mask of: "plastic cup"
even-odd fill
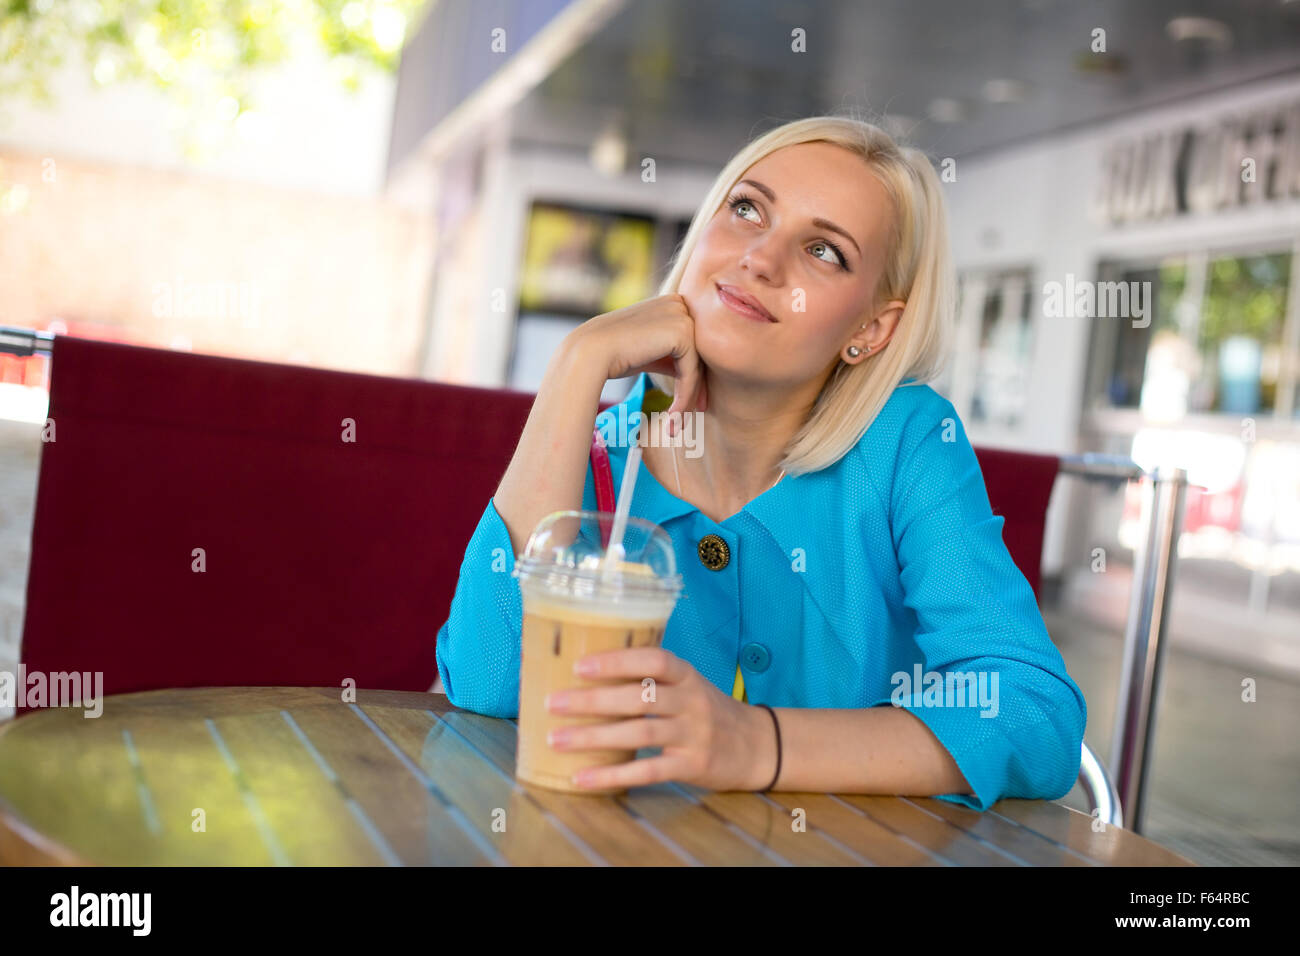
[[[606,554],[600,531],[611,527],[615,516],[609,512],[563,511],[546,516],[536,527],[513,571],[521,589],[523,612],[516,777],[520,782],[575,793],[618,793],[626,788],[579,788],[571,780],[578,769],[629,762],[635,758],[635,750],[563,751],[552,748],[546,739],[549,731],[563,727],[616,722],[628,717],[552,715],[543,705],[547,695],[556,690],[630,682],[628,678],[594,680],[574,674],[574,662],[585,656],[619,648],[659,646],[682,586],[671,539],[661,527],[644,519],[628,518],[622,541],[623,555],[613,572],[606,574]]]

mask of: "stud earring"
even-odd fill
[[[847,351],[848,355],[853,358],[857,358],[863,351],[856,346],[850,346]],[[871,349],[869,345],[866,349],[867,353],[870,353]],[[859,327],[865,330],[865,323]]]

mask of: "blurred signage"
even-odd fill
[[[1101,183],[1092,212],[1098,221],[1109,224],[1154,220],[1191,213],[1202,213],[1263,202],[1275,202],[1300,198],[1300,101],[1291,101],[1240,115],[1223,116],[1208,125],[1186,125],[1122,139],[1110,144],[1103,154]]]
[[[655,222],[651,217],[585,209],[540,202],[534,203],[529,214],[519,305],[525,311],[572,315],[587,318],[638,302],[650,296],[654,261]]]

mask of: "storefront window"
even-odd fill
[[[1282,353],[1282,337],[1291,262],[1288,253],[1215,259],[1209,262],[1206,291],[1199,331],[1198,351],[1203,361],[1193,394],[1192,410],[1220,412],[1237,415],[1251,415],[1275,409]]]
[[[949,396],[959,408],[968,404],[970,421],[1013,427],[1020,425],[1026,407],[1032,344],[1032,288],[1029,270],[1017,269],[995,272],[962,274],[959,284],[959,338],[963,344],[956,350],[957,359],[939,381],[938,391]]]
[[[1203,254],[1169,258],[1152,264],[1107,263],[1099,270],[1101,282],[1121,282],[1144,291],[1150,321],[1125,321],[1098,329],[1098,339],[1109,358],[1094,389],[1102,407],[1141,409],[1148,418],[1172,422],[1186,414],[1211,413],[1240,416],[1293,412],[1294,402],[1278,405],[1289,373],[1294,390],[1294,369],[1288,373],[1285,357],[1287,295],[1291,280],[1292,253],[1272,252],[1263,254],[1209,256]]]
[[[1115,339],[1110,374],[1106,384],[1106,395],[1111,406],[1122,408],[1137,408],[1141,402],[1144,379],[1153,342],[1162,342],[1170,336],[1179,337],[1179,315],[1187,313],[1186,287],[1187,265],[1184,259],[1171,259],[1150,267],[1103,269],[1103,281],[1117,281],[1130,284],[1138,282],[1145,291],[1151,321],[1147,323],[1126,321],[1119,323]]]
[[[1083,443],[1089,449],[1129,456],[1147,471],[1161,465],[1185,468],[1191,485],[1186,494],[1179,550],[1178,588],[1214,595],[1261,618],[1269,608],[1300,608],[1300,471],[1300,444],[1282,419],[1294,419],[1300,370],[1300,313],[1290,303],[1294,252],[1264,248],[1256,252],[1194,252],[1152,261],[1104,263],[1098,271],[1098,281],[1148,284],[1148,307],[1137,321],[1097,318],[1093,324],[1091,409]],[[1088,494],[1079,511],[1087,540],[1129,549],[1140,546],[1148,525],[1141,509],[1146,491],[1132,482],[1121,496]]]

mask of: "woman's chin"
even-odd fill
[[[703,363],[711,370],[730,373],[743,373],[747,370],[752,371],[758,363],[765,363],[769,357],[761,354],[754,340],[746,338],[737,330],[724,325],[720,328],[717,322],[727,322],[725,317],[720,320],[709,317],[696,322],[695,339],[696,351]]]
[[[755,376],[758,358],[739,351],[718,350],[716,351],[700,348],[697,342],[697,353],[711,380],[753,381],[760,376]]]

